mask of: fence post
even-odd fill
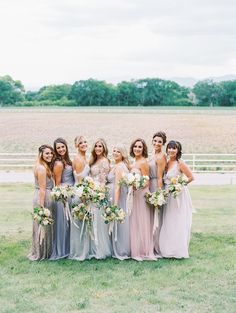
[[[194,173],[195,171],[195,155],[194,153],[193,158],[192,163],[193,161],[192,165],[192,169]]]

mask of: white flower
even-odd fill
[[[44,215],[48,217],[51,215],[49,214],[51,214],[49,209],[45,208],[44,211]]]
[[[75,189],[77,190],[75,192],[76,196],[81,197],[83,194],[84,188],[85,187],[81,186]]]
[[[43,210],[40,210],[38,214],[41,216],[43,215]]]
[[[45,226],[49,224],[49,221],[47,220],[43,220],[43,222],[42,222],[44,226],[45,224]]]

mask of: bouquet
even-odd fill
[[[108,224],[108,223],[116,221],[120,223],[123,223],[125,219],[125,213],[123,209],[115,205],[112,205],[105,208],[103,214],[102,213],[102,218],[103,218],[105,223]]]
[[[61,186],[57,186],[52,189],[51,194],[52,199],[56,201],[62,201],[64,205],[65,205],[69,197],[74,197],[73,186],[67,185],[59,185]]]
[[[133,187],[137,190],[140,189],[145,186],[146,183],[149,179],[149,177],[145,175],[141,175],[138,173],[130,173],[126,174],[123,174],[122,178],[120,179],[119,184],[120,186],[124,185],[129,187]]]
[[[146,202],[152,205],[156,208],[160,207],[161,206],[166,203],[166,202],[168,195],[168,191],[160,189],[158,189],[158,190],[152,193],[151,192],[147,192],[145,195],[146,199]]]
[[[54,222],[52,218],[51,219],[51,214],[50,210],[44,207],[35,207],[33,210],[32,217],[33,215],[33,219],[37,221],[39,225],[44,226],[50,225]]]
[[[74,219],[77,219],[84,222],[88,227],[90,230],[92,226],[92,219],[93,221],[92,213],[90,207],[84,204],[85,203],[80,203],[80,204],[73,206],[72,211],[72,215]]]
[[[171,178],[171,182],[168,187],[168,192],[172,194],[175,199],[181,192],[184,185],[185,186],[186,186],[188,182],[188,180],[185,176],[181,175],[179,175],[179,176]]]

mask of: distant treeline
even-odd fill
[[[193,88],[188,88],[181,86],[175,82],[168,80],[164,80],[157,78],[150,78],[128,81],[123,81],[115,85],[103,81],[92,79],[76,81],[74,84],[51,85],[42,87],[37,91],[26,91],[21,81],[14,80],[9,76],[4,76],[0,78],[0,106],[8,107],[11,106],[50,106],[54,105],[59,106],[232,106],[236,106],[236,80],[220,82],[218,83],[208,80],[200,81],[195,84]]]

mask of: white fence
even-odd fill
[[[184,154],[183,159],[195,173],[236,173],[236,154]],[[0,170],[8,170],[32,168],[35,162],[36,158],[35,154],[25,153],[0,153]]]

